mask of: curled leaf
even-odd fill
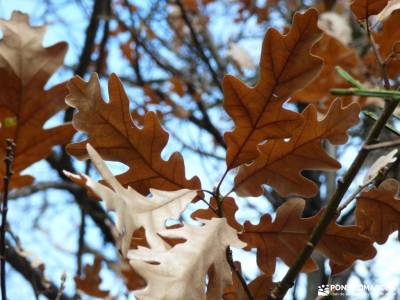
[[[395,149],[384,155],[383,155],[376,160],[371,166],[364,177],[363,182],[363,184],[366,184],[376,178],[380,172],[390,164],[396,161],[397,159],[396,155],[398,151],[399,150]]]

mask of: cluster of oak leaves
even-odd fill
[[[338,169],[341,165],[326,153],[322,145],[323,139],[337,145],[347,142],[347,130],[358,122],[360,106],[357,102],[346,106],[341,99],[333,99],[323,118],[318,118],[318,109],[312,103],[301,113],[284,109],[282,104],[312,81],[311,89],[318,85],[317,75],[321,72],[329,73],[321,58],[311,54],[311,49],[320,39],[322,34],[317,25],[318,13],[314,8],[295,15],[291,29],[284,35],[271,28],[263,41],[259,79],[253,88],[234,77],[227,75],[223,80],[224,108],[235,124],[234,130],[225,134],[227,149],[225,175],[232,171],[236,171],[233,187],[228,195],[210,199],[210,208],[196,211],[192,214],[202,225],[181,224],[171,228],[164,225],[167,219],[178,219],[188,204],[202,198],[200,178],[186,179],[183,158],[176,152],[166,161],[160,156],[168,140],[168,133],[163,130],[155,113],[147,112],[141,127],[136,126],[131,117],[128,98],[117,75],[111,75],[108,82],[109,102],[102,99],[98,76],[94,73],[87,82],[78,76],[44,91],[44,86],[49,78],[62,63],[68,46],[63,42],[47,48],[41,47],[45,27],[30,27],[27,15],[14,12],[10,21],[0,20],[0,24],[4,37],[0,43],[0,119],[4,121],[0,133],[2,146],[0,152],[4,155],[5,138],[13,138],[16,143],[14,171],[11,187],[16,188],[31,184],[34,178],[19,173],[31,164],[48,156],[53,145],[69,143],[76,129],[87,134],[87,140],[67,146],[67,152],[81,159],[90,158],[103,177],[104,182],[98,182],[85,175],[66,174],[74,181],[86,186],[106,203],[107,209],[115,212],[121,252],[144,283],[135,293],[138,299],[224,299],[242,299],[239,284],[232,284],[232,272],[226,258],[226,247],[257,249],[257,263],[263,274],[248,285],[256,299],[264,299],[274,285],[272,278],[278,256],[290,267],[306,243],[310,233],[321,216],[321,212],[309,218],[301,218],[306,200],[295,198],[287,201],[277,209],[275,221],[266,213],[256,226],[247,221],[242,225],[235,220],[236,205],[234,198],[227,196],[234,192],[239,196],[260,196],[263,192],[263,185],[267,184],[282,196],[294,195],[308,197],[315,196],[318,186],[301,175],[302,170],[321,170]],[[361,193],[357,200],[355,225],[341,226],[332,221],[315,250],[329,258],[333,274],[350,267],[356,259],[365,260],[373,258],[376,253],[373,242],[384,243],[392,232],[399,229],[400,203],[396,198],[399,187],[398,182],[388,178],[380,186]],[[56,113],[66,108],[65,103],[76,109],[72,124],[65,124],[49,129],[43,129],[43,124]],[[130,167],[128,171],[114,178],[102,159],[124,163]],[[363,15],[369,9],[364,2],[359,1],[352,9],[359,19],[380,11],[385,5]],[[316,263],[310,258],[301,270],[307,272],[316,270]],[[381,38],[384,57],[391,55],[393,43],[388,47],[384,45],[388,39]],[[223,217],[216,215],[217,200],[222,202]],[[386,23],[400,19],[399,11],[394,11]],[[377,165],[373,175],[383,166]],[[4,175],[4,166],[0,170]]]

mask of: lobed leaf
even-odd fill
[[[313,229],[321,218],[322,214],[322,209],[318,214],[308,218],[301,218],[305,205],[305,200],[297,198],[286,202],[277,209],[275,220],[272,222],[271,216],[267,214],[262,216],[259,224],[254,225],[247,221],[244,225],[244,231],[238,236],[249,245],[245,249],[257,248],[257,264],[266,275],[271,275],[275,272],[276,258],[281,258],[285,264],[289,266],[293,265],[298,255],[306,245]],[[342,226],[332,222],[328,227],[316,247],[316,249],[327,257],[333,262],[341,266],[349,267],[357,259],[365,260],[373,258],[376,253],[372,240],[361,234],[361,229],[357,226]],[[307,260],[302,269],[303,272],[310,272],[318,269],[316,264],[311,258]]]
[[[142,227],[144,228],[146,241],[153,249],[164,249],[170,247],[157,233],[161,230],[165,229],[165,223],[168,218],[177,219],[186,207],[197,195],[196,191],[185,189],[174,191],[166,191],[150,189],[152,197],[150,198],[144,196],[129,187],[126,190],[111,173],[98,153],[88,143],[87,147],[89,155],[96,167],[99,171],[110,188],[96,181],[85,175],[81,175],[86,179],[86,185],[101,198],[105,201],[107,209],[116,212],[117,216],[116,226],[121,238],[121,243],[120,247],[123,255],[125,256],[130,246],[132,237],[134,232]]]
[[[231,246],[241,248],[245,246],[238,238],[235,230],[228,225],[225,218],[214,218],[210,220],[201,220],[205,224],[200,227],[187,224],[180,228],[161,231],[159,235],[169,238],[183,238],[187,242],[181,243],[166,251],[141,247],[128,253],[128,257],[133,268],[145,279],[148,284],[145,288],[134,293],[139,300],[148,299],[168,299],[216,300],[221,298],[224,288],[232,284],[231,270],[226,258],[226,247]],[[206,275],[213,265],[214,271],[208,280],[212,281],[206,295]]]
[[[387,5],[388,1],[389,0],[354,0],[351,5],[351,9],[355,16],[360,20],[364,20],[369,18],[370,16],[379,14],[385,7]]]
[[[322,120],[318,120],[316,108],[310,104],[304,111],[303,114],[305,122],[293,132],[293,136],[289,141],[279,140],[269,141],[259,147],[260,154],[254,162],[240,167],[236,177],[234,190],[240,196],[260,196],[263,192],[263,184],[267,184],[274,188],[280,195],[287,196],[291,194],[295,194],[307,197],[311,197],[317,193],[318,189],[317,185],[313,182],[306,178],[300,173],[304,170],[327,170],[340,168],[340,163],[327,154],[321,143],[323,139],[329,140],[333,144],[343,144],[348,140],[347,130],[358,122],[360,109],[358,104],[354,103],[346,107],[342,107],[342,101],[338,99],[332,103],[328,112]]]
[[[375,188],[367,192],[363,192],[357,199],[355,214],[356,216],[356,224],[361,227],[362,233],[380,244],[384,244],[391,233],[400,229],[400,201],[398,197],[398,194],[400,186],[398,181],[394,179],[387,179],[377,188]]]
[[[70,93],[66,99],[67,104],[79,110],[74,116],[73,124],[76,129],[87,133],[88,139],[84,141],[67,145],[67,151],[81,159],[87,159],[86,143],[91,143],[105,160],[119,161],[127,165],[130,170],[116,177],[124,186],[128,185],[146,196],[151,188],[156,188],[161,190],[170,191],[186,188],[193,189],[200,189],[200,182],[197,176],[187,181],[185,174],[185,169],[182,156],[176,152],[166,161],[161,158],[161,153],[168,142],[168,133],[163,130],[155,113],[149,112],[145,115],[142,129],[137,127],[132,121],[129,106],[129,100],[118,77],[114,73],[110,77],[108,86],[110,98],[108,104],[102,99],[98,77],[94,73],[87,82],[77,76],[69,81],[68,86]]]
[[[3,32],[3,38],[0,42],[0,80],[2,87],[0,91],[0,120],[2,127],[0,131],[0,158],[5,156],[6,139],[13,139],[16,145],[13,169],[15,174],[11,182],[11,187],[19,187],[33,183],[33,177],[28,175],[21,175],[20,172],[36,162],[50,155],[53,146],[69,142],[74,132],[71,124],[64,124],[47,129],[43,128],[44,124],[58,112],[65,108],[64,98],[68,92],[65,83],[58,84],[48,90],[44,90],[44,86],[56,70],[62,65],[67,49],[67,44],[63,42],[44,48],[42,42],[46,30],[45,26],[33,27],[29,25],[29,19],[27,15],[20,12],[13,12],[10,20],[0,20],[0,28]],[[0,177],[4,176],[5,168],[4,164],[0,164]]]
[[[294,129],[302,124],[302,116],[298,113],[287,110],[282,107],[283,103],[295,92],[311,82],[319,72],[322,66],[322,60],[310,54],[310,50],[313,45],[320,37],[321,33],[317,25],[318,15],[316,9],[309,9],[303,14],[295,13],[292,29],[285,35],[281,35],[276,29],[269,29],[263,41],[260,63],[260,79],[254,87],[250,87],[241,81],[232,76],[228,75],[224,78],[223,84],[224,96],[224,108],[235,123],[235,129],[231,132],[226,133],[224,137],[227,145],[227,156],[226,161],[229,170],[256,158],[258,154],[257,145],[267,139],[273,139],[290,137]]]

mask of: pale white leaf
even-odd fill
[[[239,45],[235,43],[231,43],[228,50],[228,54],[241,68],[245,68],[251,70],[255,70],[256,66],[253,61],[250,55]]]
[[[376,178],[380,171],[390,164],[396,161],[396,155],[398,150],[396,149],[395,149],[390,152],[378,158],[371,166],[367,172],[363,180],[363,184],[366,184],[370,182],[374,179]]]
[[[352,30],[348,19],[334,12],[326,12],[321,14],[320,15],[318,21],[318,27],[322,30],[327,34],[335,38],[344,44],[348,45],[352,39]]]
[[[145,228],[145,233],[146,239],[150,247],[157,249],[165,249],[169,247],[161,237],[156,233],[164,229],[166,219],[178,219],[180,215],[185,209],[188,204],[196,197],[196,191],[185,189],[174,191],[163,191],[154,189],[150,189],[151,197],[145,197],[130,187],[124,188],[116,179],[112,174],[101,157],[89,143],[87,147],[88,154],[105,181],[109,184],[110,188],[83,174],[86,179],[86,185],[101,198],[105,201],[108,210],[115,211],[117,216],[116,225],[118,231],[121,236],[121,252],[125,256],[129,247],[133,232],[141,227]]]
[[[147,285],[144,289],[136,291],[135,294],[139,300],[161,299],[166,300],[206,300],[220,299],[224,288],[231,283],[232,274],[226,258],[226,250],[227,246],[242,248],[247,245],[238,239],[236,230],[229,226],[225,218],[214,218],[210,220],[198,220],[205,224],[201,227],[187,224],[182,227],[174,229],[164,230],[158,233],[164,237],[186,239],[184,243],[178,244],[169,250],[151,249],[142,247],[128,252],[128,258],[132,267],[146,280]],[[206,276],[210,266],[214,267],[215,272],[211,278],[213,289],[206,294]]]
[[[390,1],[389,1],[385,8],[376,16],[376,20],[379,22],[382,22],[386,20],[392,13],[394,11],[398,9],[400,9],[400,0],[392,0]]]

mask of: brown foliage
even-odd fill
[[[315,106],[308,106],[302,114],[304,118],[305,122],[293,132],[293,137],[287,142],[283,140],[277,140],[269,141],[259,147],[260,154],[252,164],[241,166],[235,180],[235,188],[236,193],[242,196],[260,196],[263,192],[262,184],[266,183],[271,186],[280,194],[284,196],[295,194],[310,197],[316,194],[318,186],[313,182],[301,175],[301,171],[306,170],[323,170],[336,169],[340,168],[340,164],[326,153],[321,143],[323,139],[329,140],[333,144],[344,144],[347,140],[347,130],[358,122],[358,116],[360,109],[358,104],[354,103],[346,107],[342,107],[342,101],[338,99],[332,104],[330,109],[322,120],[318,120]]]
[[[392,179],[386,179],[378,188],[374,188],[367,192],[362,193],[357,199],[355,216],[356,214],[356,224],[361,227],[362,233],[380,244],[384,244],[391,233],[400,229],[400,201],[397,196],[399,191],[399,181]]]
[[[99,298],[103,298],[108,297],[109,293],[108,291],[101,290],[99,286],[100,286],[101,282],[102,281],[100,277],[101,266],[102,258],[96,255],[93,265],[86,265],[84,269],[84,274],[79,277],[75,277],[75,281],[78,289],[88,295]]]
[[[129,170],[117,177],[122,184],[131,186],[140,193],[147,194],[150,187],[169,191],[183,188],[200,189],[200,181],[196,176],[188,181],[185,177],[184,163],[182,156],[176,152],[166,161],[161,158],[161,153],[168,141],[168,133],[163,130],[154,112],[149,112],[145,115],[143,127],[139,128],[132,121],[129,108],[129,100],[117,76],[112,74],[109,80],[110,101],[106,102],[101,98],[99,81],[97,75],[92,75],[88,83],[77,76],[70,81],[68,85],[70,92],[66,99],[69,105],[80,110],[74,115],[73,124],[76,129],[86,132],[89,137],[86,141],[68,145],[67,149],[69,153],[83,159],[87,158],[86,143],[90,142],[106,160],[119,161],[129,166]]]
[[[284,36],[274,29],[269,29],[264,39],[260,63],[260,79],[254,87],[250,87],[234,77],[229,75],[224,78],[223,86],[224,92],[224,108],[233,120],[235,124],[235,129],[225,134],[225,140],[228,147],[226,162],[229,170],[256,158],[258,154],[256,145],[268,139],[273,139],[290,137],[293,130],[303,122],[300,114],[282,108],[283,103],[295,92],[310,82],[318,73],[322,66],[322,60],[310,54],[310,49],[320,37],[321,33],[317,26],[317,10],[309,9],[303,14],[295,13],[292,29]]]
[[[374,34],[375,41],[379,47],[379,51],[382,58],[385,62],[387,66],[388,73],[391,78],[395,78],[399,75],[400,69],[400,61],[399,57],[400,53],[399,49],[400,34],[399,30],[395,30],[400,27],[400,10],[395,10],[390,16],[389,18],[384,21],[381,31]]]
[[[0,42],[0,80],[1,84],[0,97],[0,119],[2,127],[0,131],[0,156],[5,157],[5,142],[7,138],[13,139],[16,144],[15,156],[13,168],[15,174],[11,183],[11,187],[19,187],[33,183],[33,177],[28,175],[20,175],[20,172],[32,164],[46,157],[51,153],[51,149],[55,145],[69,143],[74,131],[70,124],[65,124],[47,129],[42,128],[47,120],[66,107],[64,101],[67,91],[64,82],[54,86],[48,90],[44,90],[45,84],[62,63],[67,49],[67,44],[62,42],[46,48],[42,47],[42,42],[46,27],[30,27],[28,16],[19,12],[14,12],[10,21],[0,20],[0,27],[4,33],[4,37]],[[4,164],[0,164],[0,177],[4,176]]]
[[[246,249],[257,248],[257,262],[260,269],[268,275],[272,275],[275,271],[276,258],[281,258],[289,267],[293,264],[299,252],[304,248],[313,229],[321,217],[322,211],[316,215],[308,218],[301,218],[305,203],[303,199],[298,198],[287,201],[276,210],[276,219],[272,222],[271,216],[267,214],[262,217],[259,224],[253,225],[247,221],[244,225],[244,231],[239,237],[249,245]],[[349,267],[357,259],[365,260],[373,258],[376,254],[376,250],[372,245],[373,241],[365,236],[361,235],[361,229],[356,226],[340,226],[333,221],[328,227],[316,249],[321,252],[332,261],[337,264],[342,266]],[[306,272],[315,271],[318,265],[310,258],[304,265],[302,271]]]
[[[383,10],[383,8],[387,5],[388,1],[389,0],[355,0],[351,5],[351,9],[357,18],[361,20],[366,19],[368,19],[369,16],[376,15]]]
[[[299,91],[293,96],[292,101],[307,103],[314,103],[318,108],[327,110],[335,97],[330,94],[329,90],[332,88],[345,87],[349,87],[349,84],[335,72],[335,67],[339,66],[348,71],[355,69],[360,63],[359,58],[354,49],[348,47],[333,37],[325,33],[323,36],[312,49],[313,54],[323,59],[324,64],[320,74],[307,86],[303,89]]]

